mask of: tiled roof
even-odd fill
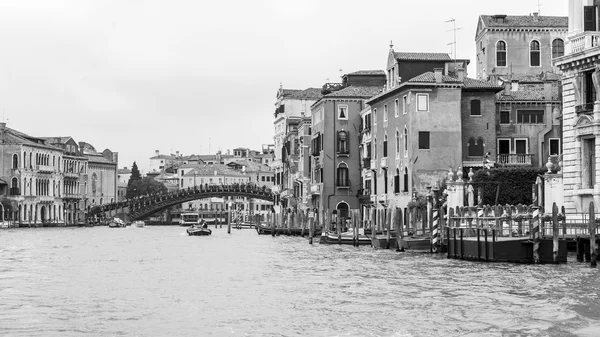
[[[350,86],[345,88],[328,94],[323,97],[350,97],[369,98],[376,95],[382,91],[382,87],[378,86]]]
[[[464,81],[464,88],[469,89],[496,89],[501,90],[503,87],[492,82],[473,79],[465,76]]]
[[[4,132],[2,141],[6,144],[20,144],[45,148],[55,150],[62,150],[62,148],[60,147],[53,146],[47,143],[42,138],[34,137],[28,135],[13,129],[6,127]],[[42,140],[44,143],[39,143],[31,140]]]
[[[486,27],[543,27],[564,28],[568,28],[568,17],[564,16],[538,16],[537,19],[532,15],[512,16],[508,15],[503,21],[493,19],[493,15],[482,15],[480,16]]]
[[[432,72],[427,72],[410,79],[406,82],[413,83],[435,83],[435,74]],[[460,83],[460,81],[456,78],[451,77],[446,75],[442,75],[442,79],[443,83]]]
[[[246,168],[246,172],[254,172],[269,171],[269,167],[267,165],[257,162],[250,161],[246,160],[236,160],[238,161],[233,161],[227,164],[227,166],[232,166],[232,164],[240,166],[245,166]]]
[[[515,74],[507,76],[500,76],[503,80],[508,81],[517,81],[521,83],[542,83],[546,81],[561,81],[561,75],[550,72],[542,72],[539,74],[530,75],[524,74]]]
[[[497,94],[498,101],[545,101],[549,100],[554,101],[560,101],[559,88],[558,83],[552,86],[552,97],[549,99],[546,98],[543,86],[538,86],[538,88],[528,88],[528,90],[516,91],[510,91],[506,93],[503,91]]]
[[[160,154],[149,158],[152,159],[178,159],[179,157],[172,155],[168,155]]]
[[[346,75],[385,75],[385,72],[382,70],[361,70],[359,71],[353,72]]]
[[[214,164],[210,165],[198,165],[188,172],[184,173],[184,177],[193,177],[195,172],[195,177],[210,176],[214,176],[216,171],[216,175],[225,176],[247,176],[240,172],[232,169],[225,165],[221,164]]]
[[[119,174],[128,174],[132,173],[130,169],[124,168],[122,169],[118,169],[117,172]]]
[[[88,158],[89,163],[96,163],[111,164],[115,165],[118,163],[116,163],[111,160],[109,160],[100,155],[86,154],[85,157]]]
[[[303,90],[293,89],[281,89],[282,93],[284,97],[287,96],[292,95],[301,91]]]
[[[451,57],[446,53],[432,53],[410,52],[394,52],[394,55],[397,60],[408,61],[450,61]]]
[[[446,75],[442,75],[442,82],[445,84],[459,84],[463,83],[463,88],[468,89],[502,89],[503,87],[488,81],[477,80],[467,77],[461,82],[458,78]],[[409,83],[435,83],[435,74],[432,72],[427,72],[417,76],[407,81]]]
[[[321,89],[319,88],[308,88],[304,90],[297,90],[293,93],[288,96],[286,96],[287,99],[312,100],[316,100],[320,99],[323,95],[321,93]]]
[[[68,142],[72,137],[67,136],[65,137],[40,137],[40,138],[45,140],[49,143],[54,144],[64,144]]]

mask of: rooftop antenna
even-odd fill
[[[538,6],[537,4],[538,10],[538,15],[541,15],[541,11],[542,3],[541,5],[540,0],[538,0]]]
[[[339,69],[340,77],[341,79],[343,76],[343,70],[341,69]]]
[[[453,58],[455,69],[454,69],[456,72],[456,44],[457,46],[456,37],[456,32],[457,30],[461,30],[463,28],[457,28],[456,25],[456,20],[453,18],[452,18],[444,22],[449,23],[451,22],[453,24],[453,28],[445,31],[453,31],[453,42],[447,44],[453,46]]]

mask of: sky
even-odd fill
[[[130,167],[135,160],[142,172],[147,172],[150,158],[158,149],[160,153],[205,154],[241,147],[259,150],[263,144],[273,144],[273,116],[278,88],[297,89],[320,87],[327,82],[339,82],[341,74],[360,70],[385,69],[391,40],[396,51],[452,53],[454,34],[451,19],[455,20],[457,58],[470,58],[469,77],[475,77],[475,32],[478,16],[482,14],[528,15],[540,9],[541,15],[568,15],[568,0],[454,0],[405,1],[305,0],[301,1],[255,0],[206,1],[190,0],[0,0],[0,107],[7,126],[33,136],[67,136],[92,144],[99,152],[107,148],[119,153],[119,167]]]

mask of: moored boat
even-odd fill
[[[285,228],[277,227],[274,229],[276,235],[283,235],[300,236],[304,235],[309,236],[309,228]],[[269,235],[273,234],[273,228],[265,223],[255,225],[256,232],[260,235]],[[321,228],[317,228],[312,236],[317,236],[321,234]]]
[[[120,220],[122,219],[114,217],[108,224],[108,226],[111,228],[121,228],[126,226],[123,220]]]
[[[418,236],[406,236],[398,239],[400,249],[408,250],[413,251],[431,251],[431,240],[430,236],[424,236],[420,235]]]
[[[133,227],[137,228],[141,228],[145,227],[145,222],[140,220],[136,220],[138,221],[134,221],[131,225]]]
[[[320,244],[339,244],[352,245],[356,244],[361,245],[371,245],[371,238],[363,234],[359,234],[355,237],[352,231],[338,234],[332,232],[326,233],[322,233],[320,239]]]

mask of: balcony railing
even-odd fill
[[[532,163],[532,158],[533,154],[497,154],[497,162],[498,164],[507,165],[512,165],[516,166],[523,165],[531,165]]]
[[[40,201],[39,202],[49,203],[47,202],[53,202],[55,198],[54,196],[39,196],[36,198]]]
[[[79,199],[81,198],[81,194],[75,193],[65,193],[64,195],[63,193],[63,198],[68,199]]]
[[[44,172],[51,173],[55,171],[54,167],[49,165],[36,165],[36,170],[40,172]]]
[[[337,182],[336,186],[340,188],[348,188],[350,186],[349,183],[349,179],[345,178],[347,179],[342,178],[338,178],[336,184]]]
[[[14,188],[10,188],[9,193],[12,196],[16,196],[21,194],[20,192],[20,188],[16,187],[12,187]]]
[[[600,46],[600,32],[596,31],[588,31],[581,33],[569,38],[570,42],[571,49],[571,53],[576,53],[584,51],[588,49]]]
[[[64,177],[71,178],[79,178],[79,173],[75,172],[63,172],[64,176]]]
[[[321,184],[315,184],[311,186],[310,190],[311,194],[318,195],[320,195],[321,191]]]
[[[388,160],[387,155],[386,157],[382,157],[380,161],[380,167],[383,168],[387,168],[388,166]]]
[[[386,203],[388,201],[388,197],[387,194],[384,193],[379,195],[378,202],[382,203]]]
[[[593,102],[589,102],[587,103],[575,106],[575,109],[577,114],[589,112],[592,112],[594,108],[594,104]]]

